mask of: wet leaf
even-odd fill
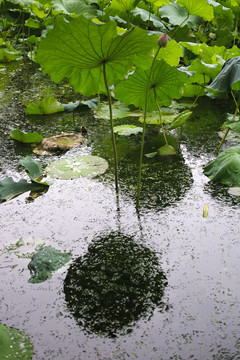
[[[36,61],[40,63],[44,74],[49,73],[53,81],[59,83],[63,78],[67,77],[75,90],[87,96],[94,95],[99,91],[105,92],[105,86],[103,74],[103,66],[105,66],[108,80],[108,86],[115,84],[117,80],[123,79],[131,67],[136,64],[139,66],[147,68],[152,60],[151,53],[153,46],[152,40],[146,31],[136,27],[126,32],[122,35],[118,35],[115,21],[109,21],[108,23],[99,25],[91,21],[80,15],[80,16],[70,22],[66,22],[62,17],[57,18],[53,29],[48,32],[46,38],[42,39],[39,45],[36,57]]]
[[[11,176],[6,178],[0,181],[0,201],[4,201],[9,200],[25,192],[32,191],[41,191],[46,189],[46,185],[45,184],[37,183],[38,182],[28,183],[26,180],[22,179],[15,183]]]
[[[115,126],[114,128],[114,132],[120,135],[128,136],[130,135],[134,135],[139,133],[143,131],[142,127],[138,127],[134,125],[121,125],[119,126]]]
[[[100,157],[96,156],[89,155],[81,156],[70,158],[65,158],[58,160],[54,161],[47,166],[45,170],[50,177],[67,180],[68,179],[73,179],[81,177],[94,177],[104,173],[108,169],[108,164],[106,160]]]
[[[164,146],[159,148],[157,152],[157,155],[164,156],[169,156],[174,155],[176,154],[176,150],[170,145],[166,145]]]
[[[119,119],[127,117],[129,115],[130,111],[128,107],[128,106],[123,103],[117,102],[118,103],[113,103],[112,106],[113,118],[115,119]],[[107,102],[104,102],[100,104],[94,109],[94,115],[96,118],[108,120],[109,118],[109,106]]]
[[[38,104],[33,102],[34,103],[29,104],[26,109],[26,113],[27,115],[34,114],[42,114],[40,115],[47,114],[51,114],[64,111],[64,109],[63,105],[59,102],[52,96],[50,96],[50,97],[43,100],[43,102]]]
[[[165,107],[161,108],[161,115],[162,121],[164,124],[168,124],[172,122],[175,117],[177,113],[177,112],[170,108],[166,108]],[[146,122],[147,124],[151,124],[160,125],[160,122],[159,111],[153,111],[147,113]],[[139,120],[142,124],[144,118],[143,114],[142,112],[140,118],[139,116]]]
[[[1,360],[31,360],[33,355],[33,347],[30,339],[22,332],[16,329],[8,327],[0,323],[0,348]]]
[[[191,116],[192,112],[188,110],[185,110],[175,117],[170,125],[171,126],[168,126],[167,130],[171,130],[179,127],[183,125],[184,122]]]
[[[36,160],[32,159],[32,157],[30,156],[26,156],[28,157],[21,158],[19,162],[25,169],[32,181],[36,182],[38,178],[42,175],[42,167],[40,162]]]
[[[33,255],[31,262],[27,265],[32,275],[28,282],[33,283],[39,283],[44,281],[52,277],[52,273],[60,268],[64,265],[71,260],[71,255],[67,253],[63,253],[59,250],[55,249],[50,246],[46,246],[41,249]]]
[[[38,143],[42,141],[43,137],[36,132],[32,133],[27,133],[23,132],[19,129],[13,129],[10,135],[10,139],[16,140],[23,143]]]
[[[240,146],[236,146],[226,150],[220,153],[215,160],[212,161],[204,167],[204,174],[209,177],[213,181],[217,181],[227,185],[234,186],[240,186]]]

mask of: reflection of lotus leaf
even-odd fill
[[[100,333],[106,336],[113,337],[120,333],[129,332],[132,325],[139,319],[145,316],[157,306],[162,307],[162,299],[164,288],[167,284],[166,278],[161,269],[158,258],[153,252],[146,247],[135,242],[133,238],[125,236],[116,233],[112,233],[106,237],[98,238],[89,246],[88,253],[82,257],[80,257],[71,265],[64,283],[64,289],[67,305],[79,324],[83,326],[88,332]]]

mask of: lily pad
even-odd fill
[[[31,342],[29,338],[22,332],[16,329],[8,327],[0,323],[0,348],[1,360],[28,360],[32,359],[33,353],[33,347]]]
[[[182,126],[185,121],[191,116],[192,112],[188,110],[186,110],[182,112],[174,118],[170,126],[168,126],[167,130],[171,130],[179,127]]]
[[[52,152],[65,151],[80,145],[85,141],[85,139],[82,135],[78,134],[68,133],[63,133],[52,137],[43,139],[41,145],[43,150],[46,151]]]
[[[26,113],[27,115],[34,114],[42,115],[45,114],[51,114],[64,111],[64,109],[63,105],[59,102],[52,96],[50,96],[50,97],[43,100],[44,101],[38,104],[34,102],[28,105],[26,109]]]
[[[44,281],[52,277],[52,273],[57,270],[70,261],[71,257],[70,253],[63,253],[59,250],[55,249],[50,246],[46,246],[41,249],[33,255],[31,262],[27,265],[32,275],[28,282],[33,283],[39,283]]]
[[[116,119],[124,118],[128,116],[130,111],[127,105],[123,104],[124,103],[116,102],[118,103],[113,103],[112,106],[113,118]],[[109,106],[107,102],[105,102],[100,104],[95,108],[94,113],[94,115],[96,118],[108,120],[109,118]]]
[[[43,137],[36,132],[32,133],[28,133],[22,132],[22,131],[18,129],[13,129],[10,135],[10,139],[16,140],[23,143],[38,143],[42,141]]]
[[[65,158],[58,160],[54,161],[47,166],[45,170],[46,170],[47,174],[54,178],[67,180],[68,179],[73,179],[81,177],[94,177],[104,173],[108,167],[108,162],[104,159],[97,156],[87,155],[80,156],[71,158]]]
[[[176,154],[176,150],[170,145],[166,145],[164,146],[159,148],[157,152],[158,155],[163,156],[169,156],[174,155]]]
[[[120,135],[126,136],[133,135],[137,134],[143,131],[142,127],[138,127],[134,125],[122,125],[118,126],[115,126],[114,128],[114,132]]]
[[[204,167],[204,174],[209,177],[213,181],[217,181],[227,185],[234,186],[240,186],[240,146],[236,146],[226,150],[220,153],[215,160],[212,161]]]

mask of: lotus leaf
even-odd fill
[[[208,6],[207,0],[200,0],[202,1],[196,0],[178,0],[177,3],[181,6],[185,6],[189,14],[193,15],[197,15],[201,17],[205,20],[207,21],[211,21],[212,20],[214,16],[213,7],[209,5]]]
[[[182,126],[183,123],[191,116],[192,112],[188,110],[186,110],[179,114],[175,117],[170,125],[171,126],[168,126],[167,130],[171,130],[179,127]]]
[[[182,88],[186,81],[186,74],[178,71],[175,67],[169,65],[162,60],[157,60],[154,65],[151,78],[148,102],[148,111],[156,110],[156,106],[154,94],[154,88],[156,92],[158,102],[160,107],[164,105],[169,106],[171,103],[173,98],[180,98],[182,95]],[[127,80],[121,82],[116,86],[115,94],[117,98],[127,104],[133,104],[137,107],[144,107],[146,90],[148,85],[149,71],[136,70],[133,75],[130,75]]]
[[[73,179],[81,177],[94,177],[104,173],[108,169],[108,164],[106,160],[100,157],[96,156],[89,155],[80,156],[71,158],[63,158],[59,160],[54,161],[47,166],[45,170],[46,170],[47,174],[54,178],[62,179],[66,180],[69,179]]]
[[[161,115],[162,121],[164,124],[168,124],[172,122],[175,117],[177,113],[177,112],[170,108],[163,108],[165,107],[161,108]],[[146,122],[146,124],[151,124],[160,125],[160,122],[159,111],[151,111],[153,112],[147,113]],[[142,124],[144,119],[144,118],[143,114],[139,117],[139,120]]]
[[[31,158],[31,156],[26,156],[28,157],[22,158],[20,160],[20,164],[25,168],[27,173],[31,179],[31,180],[35,182],[42,174],[42,167],[40,162]]]
[[[63,105],[59,102],[52,96],[51,96],[48,98],[44,99],[42,103],[38,104],[34,103],[29,104],[26,109],[26,113],[27,115],[32,114],[51,114],[64,111],[64,109]]]
[[[151,53],[153,46],[153,41],[146,31],[136,27],[126,32],[122,35],[118,35],[117,30],[116,23],[112,21],[100,25],[93,22],[80,15],[79,17],[69,22],[65,21],[62,17],[57,18],[53,29],[48,32],[46,37],[40,41],[36,57],[36,61],[40,63],[44,74],[49,73],[53,81],[59,83],[63,78],[67,77],[75,90],[87,96],[94,95],[99,91],[105,92],[106,90],[103,73],[103,68],[105,68],[107,74],[108,86],[115,84],[117,80],[123,79],[131,67],[136,64],[139,66],[147,68],[152,60]]]
[[[17,182],[13,182],[15,181],[10,177],[8,177],[0,181],[0,201],[4,201],[9,200],[25,192],[32,191],[41,191],[45,189],[47,185],[46,185],[39,183],[34,182],[29,184],[26,180],[22,179]]]
[[[82,1],[76,0],[54,0],[52,4],[53,8],[53,10],[67,14],[73,17],[75,17],[82,14],[83,15],[87,18],[91,19],[97,16],[97,12],[94,8],[89,5],[87,1],[81,0]]]
[[[222,69],[218,75],[214,80],[207,88],[208,90],[214,94],[231,92],[231,90],[234,90],[239,91],[240,89],[240,56],[233,58],[226,61]]]
[[[19,129],[13,129],[10,135],[10,139],[12,139],[16,140],[20,142],[27,143],[38,143],[42,141],[43,137],[36,132],[32,133],[27,133],[23,132]]]
[[[57,270],[70,261],[71,255],[67,253],[63,253],[59,250],[55,249],[50,246],[46,246],[41,249],[33,255],[31,262],[27,265],[32,275],[28,282],[33,283],[39,283],[44,281],[52,277],[52,273]]]
[[[172,3],[171,5],[166,5],[161,7],[159,13],[162,18],[167,18],[172,25],[178,25],[182,26],[183,24],[186,25],[191,28],[197,28],[202,22],[202,21],[201,17],[193,15],[189,15],[185,7],[181,7],[177,4]]]
[[[232,186],[240,186],[240,146],[236,146],[226,150],[220,153],[215,160],[212,161],[204,167],[204,174],[208,176],[212,181],[218,181],[224,184]]]
[[[170,145],[166,145],[164,146],[159,148],[157,152],[157,155],[164,156],[169,156],[174,155],[176,154],[176,150]]]
[[[137,134],[143,131],[142,127],[138,127],[134,125],[122,125],[118,126],[115,126],[114,128],[114,132],[120,135],[128,136],[131,135]]]
[[[112,110],[114,119],[119,119],[124,118],[128,116],[130,111],[127,105],[126,105],[122,103],[118,102],[112,104]],[[109,118],[109,107],[108,103],[105,102],[100,104],[94,109],[94,115],[96,118],[108,120]]]
[[[31,342],[29,338],[22,332],[16,329],[8,327],[0,323],[0,350],[1,360],[31,360],[33,355],[33,347]]]

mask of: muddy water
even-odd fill
[[[82,147],[72,150],[63,156],[90,154],[102,156],[110,162],[110,169],[103,175],[95,179],[55,180],[46,193],[32,201],[28,201],[28,193],[0,205],[1,244],[0,249],[0,322],[23,331],[31,338],[34,346],[34,360],[44,360],[177,359],[238,359],[240,355],[239,317],[240,295],[239,279],[240,265],[240,231],[239,198],[228,194],[227,187],[208,183],[208,179],[202,174],[202,166],[214,157],[214,151],[219,140],[217,133],[224,118],[224,113],[231,111],[231,104],[204,99],[200,101],[192,117],[175,136],[179,144],[179,151],[176,159],[144,159],[140,215],[135,212],[136,182],[140,137],[118,137],[120,181],[120,212],[116,211],[111,143],[108,123],[104,120],[96,120],[90,111],[82,109],[75,116],[77,126],[85,125],[88,129],[87,142]],[[9,126],[19,126],[21,130],[36,131],[45,136],[54,135],[62,131],[74,131],[72,115],[64,113],[50,116],[25,117],[23,102],[34,100],[39,96],[54,94],[64,102],[77,99],[77,95],[63,85],[56,87],[37,72],[26,74],[13,65],[0,72],[2,84],[0,101],[1,113],[0,135],[1,139],[0,157],[1,177],[11,176],[16,180],[26,176],[18,162],[20,157],[30,154],[41,161],[44,166],[59,156],[38,156],[32,153],[32,146],[19,144],[9,139]],[[21,255],[31,253],[37,245],[44,244],[73,253],[72,262],[43,283],[37,284],[28,283],[30,275],[27,265],[30,260]],[[145,152],[153,152],[162,140],[157,128],[149,127],[147,132]],[[16,250],[8,251],[21,237],[26,244]],[[203,219],[203,208],[208,203],[208,217]]]

